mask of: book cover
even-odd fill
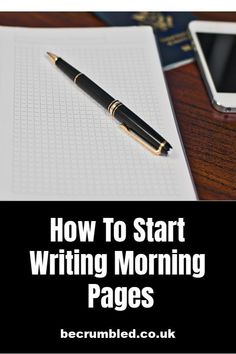
[[[96,15],[109,25],[113,26],[144,25],[152,25],[161,56],[163,68],[167,70],[192,61],[194,56],[194,54],[187,33],[187,27],[189,22],[196,19],[190,12],[96,12]]]

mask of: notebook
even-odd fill
[[[192,200],[197,198],[169,98],[152,29],[148,26],[132,27],[53,29],[40,29],[0,27],[0,95],[1,107],[0,130],[0,200]],[[166,157],[156,157],[119,129],[119,125],[107,112],[56,68],[51,64],[46,55],[47,51],[55,53],[84,73],[114,97],[125,104],[169,141],[173,148],[172,152]]]

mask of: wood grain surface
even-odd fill
[[[236,114],[226,114],[218,112],[212,107],[198,69],[195,63],[191,63],[165,73],[169,90],[189,163],[192,173],[199,199],[224,200],[231,200],[236,199]],[[48,13],[44,12],[35,13],[29,12],[25,13],[21,12],[14,13],[0,12],[0,25],[14,26],[47,27],[88,27],[104,26],[104,23],[91,13],[61,12],[52,12]],[[236,13],[213,13],[194,13],[199,19],[210,20],[236,21]]]

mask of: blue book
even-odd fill
[[[192,61],[194,56],[191,44],[187,35],[187,28],[189,22],[196,19],[190,12],[96,12],[95,14],[107,24],[113,26],[152,25],[159,49],[163,67],[167,70]]]

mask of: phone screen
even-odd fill
[[[230,34],[197,33],[198,38],[203,52],[211,75],[216,89],[216,91],[224,93],[236,93],[236,35]]]

